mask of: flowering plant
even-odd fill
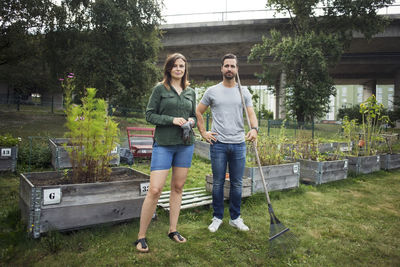
[[[0,147],[12,147],[17,145],[19,145],[17,144],[23,140],[19,137],[14,137],[10,134],[3,134],[5,135],[0,135]]]

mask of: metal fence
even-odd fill
[[[10,96],[6,94],[0,94],[0,109],[12,110],[19,111],[28,111],[32,110],[49,112],[53,113],[58,110],[63,110],[63,105],[62,101],[58,101],[54,96],[52,96],[45,98],[31,98],[33,97],[24,98],[20,96]]]

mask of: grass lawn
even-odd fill
[[[26,229],[20,221],[20,212],[18,206],[19,177],[15,174],[7,173],[0,173],[0,266],[220,266],[224,265],[241,266],[400,266],[400,171],[380,172],[318,186],[301,185],[299,189],[270,193],[276,216],[298,236],[299,244],[292,253],[275,258],[269,258],[269,218],[264,193],[255,194],[245,199],[242,206],[242,216],[250,228],[250,232],[240,232],[228,225],[229,216],[228,205],[226,204],[224,223],[216,233],[210,233],[207,229],[212,217],[212,209],[205,207],[183,210],[179,219],[178,229],[189,241],[185,244],[176,244],[167,237],[168,227],[168,213],[160,209],[157,210],[158,218],[150,224],[147,237],[151,252],[147,254],[139,254],[131,244],[136,238],[139,226],[139,219],[115,225],[104,225],[72,232],[60,233],[52,232],[36,240],[27,237]],[[14,112],[0,110],[0,133],[9,132],[17,136],[47,136],[62,137],[64,132],[64,118],[62,114],[35,113],[26,111]],[[209,161],[194,157],[185,188],[205,186],[205,175],[211,172]],[[144,119],[120,119],[122,135],[125,136],[124,126],[146,125]],[[149,174],[149,161],[137,161],[133,167]],[[164,190],[169,190],[169,177]]]
[[[168,224],[168,214],[162,210],[158,210],[158,219],[151,223],[147,236],[151,252],[147,254],[138,254],[132,245],[138,232],[139,220],[135,219],[127,223],[103,226],[60,234],[53,233],[38,240],[27,238],[24,229],[18,221],[18,179],[16,175],[4,174],[0,176],[0,194],[1,254],[0,265],[19,266],[130,266],[216,266],[220,265],[245,266],[400,266],[400,233],[399,229],[400,213],[400,171],[382,172],[366,175],[316,187],[303,185],[295,190],[271,193],[276,216],[295,233],[300,241],[298,246],[293,253],[276,258],[269,258],[268,251],[269,222],[265,197],[262,193],[246,198],[242,206],[242,215],[251,230],[247,232],[239,232],[228,225],[228,208],[222,227],[214,234],[206,230],[212,215],[212,209],[198,208],[181,211],[179,229],[188,239],[187,244],[177,244],[167,238]],[[192,177],[200,183],[205,181],[203,177]],[[198,166],[196,161],[192,170]]]

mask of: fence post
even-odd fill
[[[27,137],[29,138],[29,162],[28,169],[28,173],[30,173],[31,169],[31,163],[32,147],[32,136]]]
[[[52,96],[51,101],[51,113],[54,113],[54,96]]]
[[[20,95],[18,95],[17,100],[17,111],[20,111]]]
[[[312,124],[312,139],[314,139],[314,127],[315,129],[314,125],[315,127],[314,121],[313,119]]]

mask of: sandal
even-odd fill
[[[176,232],[172,232],[168,234],[168,237],[172,240],[178,243],[185,243],[186,241],[180,234],[178,231],[174,231]],[[178,242],[175,238],[176,235],[179,241]]]
[[[149,249],[147,245],[147,240],[146,238],[142,238],[137,240],[134,242],[134,244],[136,248],[139,252],[145,253],[149,251]],[[141,245],[141,249],[136,246],[140,243]]]

